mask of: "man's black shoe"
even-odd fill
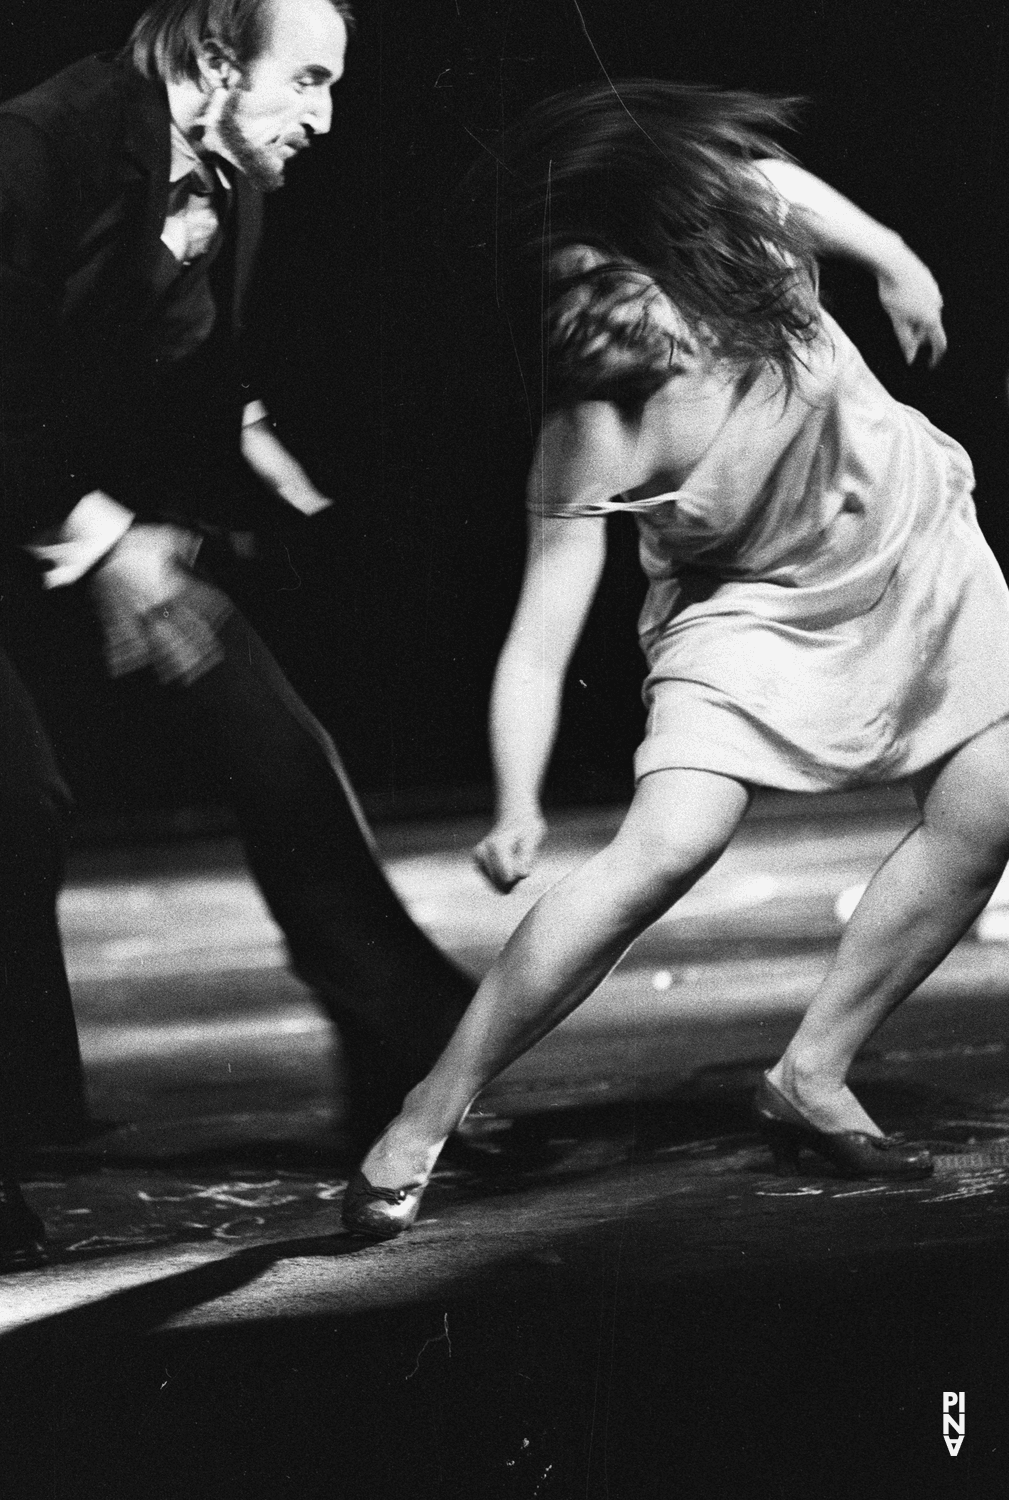
[[[0,1273],[9,1272],[36,1267],[46,1262],[45,1229],[42,1221],[27,1204],[17,1181],[11,1178],[0,1179]]]

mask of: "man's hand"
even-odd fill
[[[905,246],[897,268],[879,272],[878,283],[880,300],[891,321],[906,362],[911,365],[923,346],[929,353],[929,368],[934,368],[946,352],[947,342],[942,323],[943,300],[937,283],[925,265]]]
[[[479,870],[498,891],[506,894],[520,881],[529,875],[547,832],[545,820],[537,813],[530,812],[521,817],[501,818],[473,851],[473,858]]]
[[[199,537],[168,524],[138,524],[130,528],[91,576],[90,587],[104,635],[105,659],[111,676],[121,676],[150,665],[161,682],[192,683],[223,658],[214,628],[229,606],[226,599],[217,590],[195,578],[190,570],[199,547]]]

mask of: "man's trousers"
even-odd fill
[[[293,965],[340,1026],[351,1071],[351,1103],[364,1134],[383,1122],[405,1090],[434,1061],[475,987],[413,924],[382,872],[332,741],[295,693],[267,648],[236,609],[230,606],[218,630],[224,658],[189,687],[164,687],[166,720],[181,745],[188,737],[212,763],[217,789],[234,810],[252,871],[287,941]],[[85,1115],[76,1035],[55,916],[68,797],[35,706],[9,661],[0,653],[0,920],[0,1153],[73,1133]]]

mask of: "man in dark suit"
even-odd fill
[[[355,1125],[367,1136],[436,1055],[473,988],[412,923],[387,883],[332,744],[232,603],[199,570],[197,554],[206,531],[246,530],[265,489],[308,515],[328,505],[274,434],[241,361],[241,310],[259,232],[262,193],[281,186],[288,160],[331,126],[331,89],[341,76],[351,17],[345,0],[158,0],[138,23],[123,55],[88,58],[0,108],[0,523],[8,556],[33,554],[48,590],[85,589],[93,603],[112,676],[149,668],[163,686],[179,728],[198,735],[237,814],[252,869],[287,939],[294,965],[341,1026],[351,1065]],[[55,918],[67,795],[34,706],[7,654],[0,656],[0,1269],[35,1263],[43,1256],[43,1227],[20,1195],[19,1163],[33,1147],[87,1126],[76,1037]]]

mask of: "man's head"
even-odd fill
[[[348,0],[157,0],[136,25],[126,51],[141,72],[170,84],[195,86],[202,98],[197,128],[205,146],[231,159],[259,188],[268,191],[283,185],[285,163],[317,134],[329,131],[331,120],[330,90],[342,75],[351,16]]]

